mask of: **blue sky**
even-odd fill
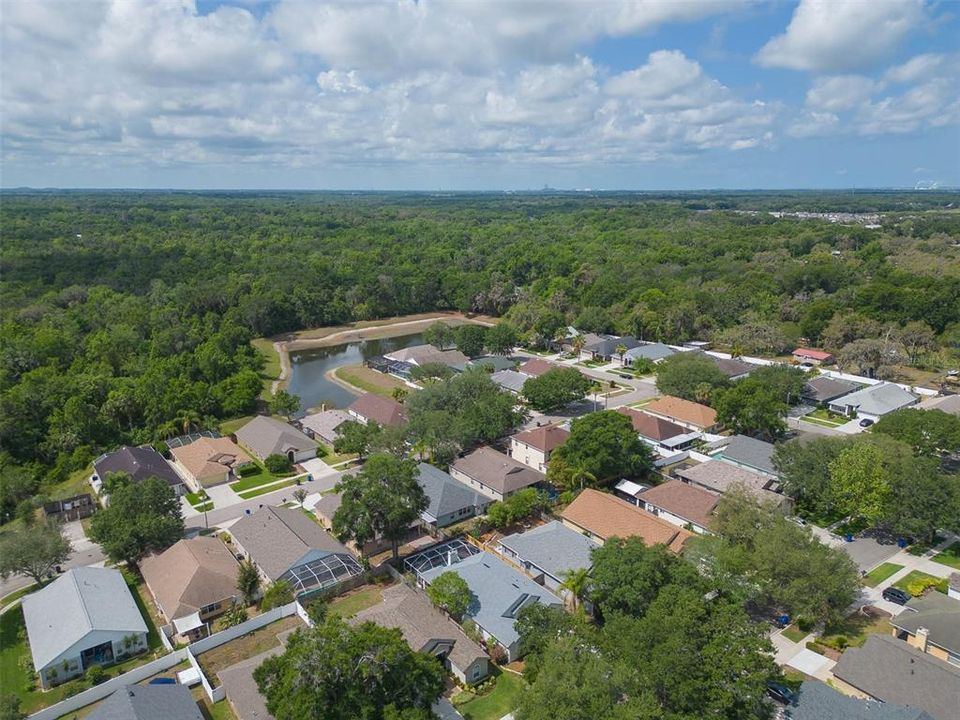
[[[539,187],[613,189],[911,187],[918,183],[960,186],[960,3],[928,0],[728,0],[476,1],[310,2],[299,0],[213,2],[125,0],[13,0],[0,13],[1,186],[348,189],[522,189]]]

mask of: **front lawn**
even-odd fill
[[[908,553],[915,556],[922,556],[935,547],[944,541],[944,537],[940,535],[935,535],[934,540],[930,543],[919,541],[911,545],[908,549]]]
[[[892,585],[906,591],[915,597],[923,594],[926,589],[931,587],[940,592],[946,594],[948,581],[946,578],[940,578],[915,569]]]
[[[237,494],[242,499],[247,500],[291,486],[297,483],[297,478],[289,478],[281,482],[275,480],[276,484],[262,486]]]
[[[817,408],[802,418],[819,425],[824,425],[828,427],[837,427],[849,422],[850,418],[842,415],[831,412],[823,408]]]
[[[273,474],[260,464],[256,463],[260,471],[242,478],[230,484],[230,488],[235,492],[240,493],[267,485],[283,479],[289,478],[295,474],[292,470],[289,472],[281,474]]]
[[[804,639],[809,633],[808,631],[804,631],[795,625],[792,625],[782,631],[782,635],[792,642],[797,643]]]
[[[199,493],[191,492],[184,495],[190,505],[196,510],[200,512],[208,511],[214,509],[214,502],[208,498],[204,492],[203,496]]]
[[[939,563],[955,569],[960,570],[960,542],[954,542],[943,551],[934,556],[933,560]]]
[[[863,579],[863,583],[868,587],[875,587],[888,578],[895,574],[905,566],[889,562],[885,562],[870,571]]]
[[[498,720],[515,709],[524,687],[524,681],[515,674],[501,671],[497,678],[495,688],[485,695],[475,697],[464,703],[457,702],[456,707],[467,720]],[[460,694],[473,694],[469,691]]]
[[[826,628],[823,635],[817,639],[818,643],[842,652],[847,647],[861,647],[869,635],[878,634],[889,634],[893,631],[888,616],[881,611],[875,610],[869,615],[865,615],[858,612],[849,616],[842,622]]]
[[[261,399],[269,401],[272,397],[271,389],[273,381],[279,377],[281,372],[281,363],[279,354],[274,346],[272,341],[266,338],[258,338],[251,341],[251,344],[265,360],[264,368],[259,372],[263,384],[263,388],[260,395]]]

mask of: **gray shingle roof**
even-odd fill
[[[808,381],[805,385],[802,391],[803,397],[819,402],[827,402],[841,396],[857,390],[860,386],[852,382],[837,379],[826,376],[818,376]]]
[[[515,393],[522,392],[524,384],[530,377],[514,370],[506,369],[493,372],[490,378],[500,387]]]
[[[802,684],[794,704],[786,710],[786,717],[790,720],[932,720],[930,715],[917,708],[862,699],[842,694],[820,681],[808,680]]]
[[[335,440],[337,436],[336,430],[341,424],[354,419],[345,410],[337,409],[332,409],[306,416],[300,421],[304,428],[309,429],[322,439],[331,442]]]
[[[203,720],[203,716],[189,689],[182,684],[147,685],[127,685],[116,691],[99,704],[94,711],[87,716],[88,720]]]
[[[481,495],[441,470],[426,463],[419,463],[418,468],[418,481],[429,499],[429,504],[425,512],[435,519],[465,508],[483,507],[489,503],[489,499]]]
[[[721,451],[719,457],[774,475],[778,474],[772,462],[772,458],[775,448],[773,444],[742,435],[736,435],[726,440],[718,441],[717,445],[725,445]]]
[[[284,422],[268,416],[260,415],[250,421],[236,432],[236,436],[239,441],[262,459],[274,454],[284,455],[291,450],[296,452],[316,448],[316,443],[302,432]]]
[[[735,486],[740,485],[760,499],[771,500],[779,504],[784,499],[775,492],[779,487],[776,480],[752,471],[731,464],[720,460],[712,459],[706,462],[687,468],[678,469],[675,475],[679,477],[720,493],[728,492]]]
[[[642,345],[629,349],[624,357],[631,360],[642,358],[654,361],[668,357],[677,352],[665,344],[659,343],[651,343]]]
[[[46,587],[25,597],[22,602],[24,617],[35,668],[39,671],[90,633],[96,631],[117,632],[127,634],[147,632],[147,627],[121,573],[113,569],[90,567],[78,567],[70,570]]]
[[[960,655],[960,601],[935,591],[930,591],[924,596],[911,599],[906,606],[908,610],[891,619],[891,625],[915,634],[919,628],[926,628],[929,633],[928,637],[930,642],[956,655]]]
[[[853,407],[856,411],[872,415],[883,415],[903,407],[907,407],[916,403],[918,398],[895,383],[880,383],[837,398],[831,401],[832,405]]]
[[[583,347],[585,351],[594,353],[603,356],[612,356],[616,354],[616,348],[621,344],[629,350],[639,345],[639,340],[630,336],[617,337],[611,336],[603,336],[593,342],[590,342]]]
[[[558,580],[562,580],[566,571],[592,567],[591,552],[600,545],[584,535],[565,526],[558,521],[553,521],[523,533],[508,535],[500,540],[500,545],[513,551],[523,560],[539,568]]]
[[[505,494],[545,481],[545,476],[508,456],[484,445],[454,462],[453,468],[471,478],[500,493]]]
[[[903,641],[890,636],[870,635],[861,648],[848,648],[833,669],[833,675],[859,690],[883,702],[907,705],[924,710],[937,720],[956,720],[957,710],[960,706],[960,669],[922,652]]]
[[[514,570],[488,552],[480,552],[449,566],[442,566],[424,572],[420,575],[428,584],[439,575],[451,570],[465,580],[472,593],[472,602],[465,615],[473,620],[505,646],[510,646],[520,638],[514,627],[516,615],[522,607],[537,602],[549,605],[562,606],[562,600],[527,577]]]
[[[151,477],[157,477],[163,480],[173,487],[183,484],[183,480],[157,451],[151,448],[123,446],[118,450],[101,456],[94,462],[94,468],[100,479],[104,480],[109,473],[116,472],[127,473],[136,483]]]

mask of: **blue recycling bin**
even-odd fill
[[[907,547],[907,540],[904,538],[898,538],[897,543],[898,547],[903,548]]]
[[[306,479],[307,482],[312,482],[313,480],[312,474],[307,474]]]
[[[848,532],[845,536],[846,543],[847,542],[853,542],[853,534],[849,533]]]
[[[784,628],[790,625],[790,615],[784,614],[779,616],[777,622],[780,627]]]

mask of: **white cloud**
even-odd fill
[[[889,81],[899,83],[908,83],[929,78],[933,75],[939,74],[945,67],[949,57],[942,54],[927,53],[916,56],[905,63],[891,68],[886,72],[885,76]],[[955,68],[957,62],[960,62],[960,56],[951,58]]]
[[[840,119],[836,114],[827,112],[804,112],[789,124],[786,131],[788,135],[798,138],[820,137],[835,134],[840,126]]]
[[[866,101],[880,88],[881,84],[867,77],[855,75],[836,76],[817,78],[806,96],[806,104],[809,108],[820,111],[838,112],[852,109]]]
[[[757,54],[756,61],[764,66],[823,72],[840,72],[870,67],[892,54],[904,38],[925,20],[924,0],[801,0],[784,34],[773,37]]]

